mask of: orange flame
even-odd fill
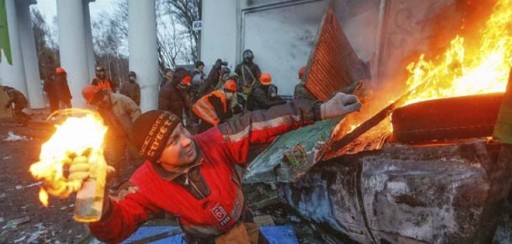
[[[435,61],[428,61],[424,59],[424,54],[420,56],[419,60],[408,65],[407,69],[411,74],[407,81],[409,91],[426,82],[427,85],[416,91],[409,97],[407,104],[437,98],[499,92],[504,92],[505,90],[512,61],[512,0],[498,0],[494,7],[492,14],[486,22],[484,28],[480,31],[481,37],[480,46],[476,48],[464,48],[464,37],[456,36],[451,42],[451,46],[444,54]]]
[[[43,181],[39,194],[39,198],[44,206],[48,206],[48,194],[63,198],[80,189],[82,183],[78,181],[68,181],[63,174],[63,167],[72,163],[69,155],[74,154],[80,156],[87,150],[91,150],[92,153],[102,152],[102,147],[104,138],[107,128],[103,123],[101,117],[96,113],[91,111],[72,109],[73,112],[85,113],[84,117],[69,117],[61,124],[56,126],[57,129],[50,139],[42,145],[39,161],[31,165],[30,170],[31,174],[37,179]]]

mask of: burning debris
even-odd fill
[[[44,206],[48,206],[48,194],[62,198],[68,198],[73,192],[78,192],[75,210],[75,220],[83,222],[88,222],[98,220],[101,215],[104,190],[106,179],[106,164],[103,154],[103,141],[107,128],[103,123],[99,115],[91,111],[74,109],[63,112],[66,113],[79,112],[85,116],[81,117],[68,117],[61,125],[57,125],[57,130],[47,142],[42,145],[40,157],[40,161],[34,164],[30,167],[30,171],[35,178],[43,181],[39,194],[39,198]],[[81,161],[88,162],[91,166],[91,171],[89,179],[83,182],[72,178],[67,178],[64,171],[71,166],[73,161]]]
[[[301,217],[330,234],[325,240],[340,242],[349,239],[364,243],[389,243],[412,242],[442,243],[491,242],[498,228],[500,236],[510,234],[497,226],[507,208],[503,208],[512,182],[512,156],[511,149],[506,140],[492,141],[493,132],[500,122],[500,115],[508,112],[503,106],[510,106],[510,93],[512,56],[512,0],[498,0],[480,35],[481,39],[477,46],[470,45],[462,36],[456,36],[445,53],[430,61],[422,54],[417,61],[407,66],[410,76],[407,82],[407,92],[391,103],[381,101],[367,101],[360,114],[354,114],[339,123],[334,130],[325,126],[324,130],[332,131],[331,138],[321,145],[306,147],[304,155],[321,155],[321,157],[306,157],[307,172],[301,171],[283,170],[291,167],[289,162],[269,156],[287,146],[284,156],[293,152],[293,147],[287,144],[292,141],[297,145],[306,145],[299,136],[305,131],[296,131],[293,139],[280,138],[253,162],[245,179],[251,189],[260,189],[258,195],[282,202],[294,208]],[[510,124],[511,119],[510,114],[501,117],[501,123]],[[504,95],[508,79],[509,91]],[[260,187],[269,183],[273,188]],[[277,189],[278,195],[270,194]],[[390,104],[380,110],[385,103]],[[306,132],[305,139],[310,138]]]

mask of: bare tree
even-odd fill
[[[37,54],[39,70],[41,79],[45,79],[48,74],[48,71],[53,70],[59,65],[58,49],[56,48],[55,41],[51,37],[50,29],[40,12],[36,9],[32,9],[31,12],[32,28],[34,36]]]
[[[187,33],[183,28],[179,29],[173,17],[165,14],[159,15],[157,19],[158,33],[157,43],[159,60],[159,66],[162,71],[166,68],[175,67],[178,62],[187,62],[189,61],[187,53],[189,51],[187,48],[187,43],[183,40]]]
[[[124,45],[126,45],[126,38],[120,30],[119,25],[115,18],[103,18],[93,21],[93,26],[94,46],[97,65],[103,65],[106,69],[110,79],[119,83],[127,79],[128,69],[128,58],[120,53],[120,48]],[[109,16],[105,14],[104,16]]]
[[[160,0],[159,6],[163,12],[175,17],[178,24],[182,26],[187,30],[188,38],[190,42],[190,54],[193,60],[198,60],[198,53],[199,33],[193,30],[193,22],[201,19],[201,0]]]

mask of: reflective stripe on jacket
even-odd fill
[[[159,165],[148,161],[135,171],[130,180],[136,187],[122,199],[118,201],[112,201],[110,213],[100,221],[89,224],[91,232],[100,240],[111,243],[117,243],[127,238],[154,213],[164,211],[178,217],[183,230],[195,236],[204,237],[214,237],[227,232],[239,222],[244,203],[241,180],[235,173],[235,165],[245,166],[250,144],[270,143],[277,136],[287,131],[312,123],[319,107],[310,101],[302,100],[296,100],[286,104],[249,113],[194,136],[193,140],[201,157],[189,167],[199,167],[199,171],[210,191],[208,195],[199,200],[174,181],[177,178],[167,179],[158,173]]]

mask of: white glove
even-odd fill
[[[361,107],[361,104],[358,99],[356,95],[350,95],[339,92],[333,97],[320,106],[322,120],[334,118],[346,115],[355,111],[359,111]]]
[[[71,180],[81,181],[85,180],[89,177],[90,173],[90,165],[88,161],[88,158],[84,156],[79,156],[74,158],[71,165],[69,169],[69,173],[68,180],[73,181]],[[115,171],[115,169],[111,166],[107,165],[107,179],[113,175],[114,175]]]
[[[68,180],[73,180],[82,181],[89,177],[90,169],[90,165],[86,156],[78,156],[73,159],[73,160],[71,165],[69,169],[69,173]]]

